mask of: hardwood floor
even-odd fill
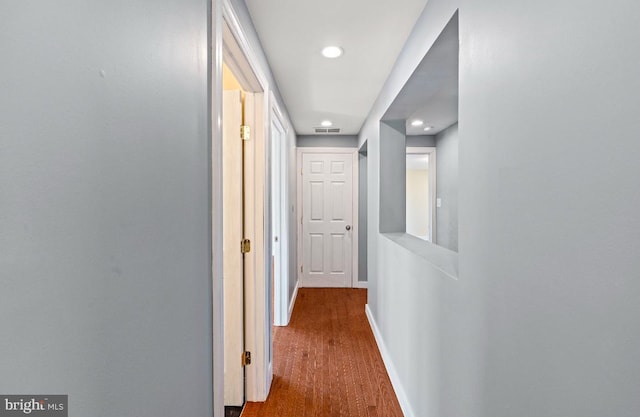
[[[276,328],[274,336],[274,380],[266,403],[247,403],[241,417],[310,417],[367,416],[390,417],[403,416],[383,363],[364,311],[366,300],[366,289],[310,289],[300,289],[289,326]]]

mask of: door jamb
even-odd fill
[[[281,139],[277,144],[271,143],[270,150],[277,152],[280,163],[280,169],[278,177],[280,190],[280,208],[279,219],[280,229],[278,232],[280,249],[278,259],[274,260],[279,263],[279,273],[273,278],[274,286],[273,291],[274,325],[280,326],[284,326],[288,325],[290,317],[290,308],[287,304],[288,296],[288,285],[292,275],[289,266],[289,212],[288,183],[287,144],[289,131],[283,115],[272,91],[270,95],[271,101],[270,109],[271,111],[271,123],[269,127],[271,130],[276,122],[283,133]],[[269,136],[270,140],[274,137],[271,133]]]
[[[211,0],[208,18],[209,22],[208,47],[208,78],[209,136],[210,160],[209,164],[211,225],[210,231],[212,292],[211,297],[211,334],[209,339],[212,343],[211,373],[213,417],[224,417],[224,330],[223,311],[222,228],[223,224],[222,211],[222,103],[223,99],[222,76],[222,25],[221,0]]]
[[[359,199],[358,180],[358,148],[312,147],[302,147],[297,149],[296,162],[296,186],[297,202],[296,213],[297,235],[297,263],[296,274],[298,274],[298,282],[301,283],[300,270],[303,264],[302,211],[302,155],[306,153],[345,154],[352,154],[352,193],[353,197],[352,212],[352,228],[354,229],[352,235],[352,267],[351,288],[367,288],[367,282],[358,281],[358,235],[356,227],[359,227],[358,222],[358,203]]]
[[[264,136],[269,124],[269,82],[260,68],[259,59],[250,45],[248,37],[230,0],[212,0],[210,8],[210,49],[209,66],[211,134],[211,163],[212,263],[213,288],[212,293],[212,330],[213,334],[212,369],[213,403],[215,417],[224,417],[224,376],[222,371],[224,362],[223,345],[224,332],[223,327],[222,255],[221,237],[222,223],[221,213],[222,193],[222,174],[220,169],[222,158],[221,146],[222,94],[222,53],[225,46],[224,34],[227,29],[233,36],[241,56],[236,58],[255,76],[263,93],[256,120],[256,129],[252,132],[255,143],[264,143]],[[266,327],[270,327],[269,315],[266,311],[266,280],[270,272],[264,252],[270,253],[270,239],[263,226],[262,230],[256,230],[256,236],[263,234],[263,243],[256,242],[252,251],[256,259],[252,296],[255,300],[245,312],[253,317],[245,328],[247,348],[256,350],[252,354],[253,364],[246,369],[247,384],[245,394],[247,401],[264,401],[268,394],[272,378],[272,373],[265,362],[265,358],[268,348],[265,343]],[[262,218],[265,213],[265,187],[259,187],[256,181],[256,218]],[[256,148],[256,158],[264,158],[264,172],[256,174],[256,179],[268,183],[271,175],[267,172],[266,153]]]

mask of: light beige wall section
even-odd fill
[[[429,177],[428,170],[407,170],[406,175],[406,193],[407,197],[406,208],[406,232],[415,236],[423,238],[427,238],[429,234]]]
[[[240,83],[237,79],[233,73],[224,62],[222,66],[223,70],[223,74],[222,78],[223,82],[223,90],[239,90],[244,91]]]
[[[237,139],[239,127],[242,122],[242,109],[241,92],[237,90],[224,91],[223,100],[223,146],[224,152],[223,167],[223,274],[224,308],[224,373],[225,377],[224,392],[225,405],[234,406],[239,406],[243,405],[244,395],[243,379],[244,373],[239,358],[244,350],[243,297],[244,293],[243,270],[243,255],[238,249],[238,244],[243,238],[242,210],[243,192],[242,184],[236,180],[242,176],[242,142]]]

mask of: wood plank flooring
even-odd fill
[[[274,379],[268,399],[263,403],[247,403],[241,417],[360,417],[401,417],[402,413],[383,363],[364,311],[366,300],[366,289],[315,289],[305,288],[299,290],[296,303],[289,326],[276,328],[274,336]]]

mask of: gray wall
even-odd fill
[[[375,203],[379,205],[380,211],[378,222],[380,228],[375,232],[404,232],[406,227],[406,171],[405,120],[380,122],[380,132],[379,141],[380,153],[389,157],[379,161],[379,201]]]
[[[164,0],[125,2],[72,1],[42,2],[29,0],[3,3],[0,7],[0,211],[0,353],[0,393],[68,393],[73,416],[210,416],[212,412],[211,226],[207,88],[207,2],[202,0]]]
[[[458,123],[439,133],[436,137],[436,167],[437,171],[436,178],[437,182],[436,187],[437,198],[440,198],[442,204],[440,208],[436,208],[436,221],[437,225],[436,230],[437,236],[436,240],[437,244],[454,251],[458,251],[458,174],[459,170],[458,153],[459,142],[458,135]]]
[[[432,135],[407,135],[406,138],[406,147],[436,147],[436,136]]]
[[[640,237],[640,141],[639,52],[620,40],[640,38],[640,27],[635,22],[640,12],[640,3],[618,0],[611,2],[588,1],[577,9],[575,1],[531,2],[500,0],[430,0],[363,126],[359,141],[368,143],[369,214],[369,309],[380,336],[406,416],[505,417],[636,417],[640,412],[640,320],[640,258],[636,255]],[[381,169],[380,118],[458,7],[460,11],[459,190],[459,277],[453,280],[409,250],[378,233]],[[602,132],[590,122],[606,128],[608,147],[603,155]]]
[[[367,281],[367,196],[367,160],[366,149],[364,152],[360,152],[358,156],[359,170],[358,178],[359,182],[358,191],[358,253],[358,281]]]
[[[297,147],[343,147],[354,148],[358,147],[358,137],[355,135],[297,135]]]

